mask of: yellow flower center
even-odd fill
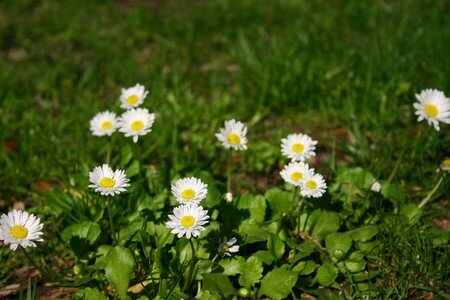
[[[442,168],[443,167],[449,168],[450,166],[450,158],[448,158],[444,160],[441,164]]]
[[[303,178],[303,174],[300,172],[293,172],[290,176],[291,179],[295,181],[298,181],[302,179]]]
[[[99,184],[101,187],[106,188],[111,188],[115,186],[116,182],[114,179],[107,177],[103,177],[105,178],[100,179]]]
[[[195,219],[193,216],[188,215],[181,218],[180,223],[184,228],[188,228],[193,226],[196,220]]]
[[[28,233],[28,231],[24,226],[20,225],[14,225],[16,226],[12,226],[10,229],[11,236],[17,239],[22,239],[26,237]]]
[[[195,195],[196,195],[194,190],[190,189],[186,189],[182,191],[181,194],[182,197],[189,200],[195,197]]]
[[[436,117],[438,113],[438,108],[433,104],[425,104],[424,107],[424,109],[426,113],[429,117]]]
[[[144,127],[144,123],[140,120],[138,120],[131,123],[130,128],[134,131],[139,131],[143,129]]]
[[[296,153],[301,153],[303,152],[305,147],[304,146],[303,144],[299,143],[292,145],[292,151]]]
[[[139,101],[139,97],[136,95],[132,95],[128,97],[126,101],[128,105],[133,105],[137,103]]]
[[[113,126],[112,122],[108,121],[106,121],[101,124],[101,128],[104,130],[108,130],[109,129]]]
[[[241,140],[239,136],[239,135],[233,133],[229,133],[231,134],[228,134],[228,140],[231,145],[239,145],[241,141]]]
[[[308,180],[306,183],[307,188],[312,190],[317,188],[317,184],[316,182],[312,180]]]

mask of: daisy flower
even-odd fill
[[[233,119],[226,121],[224,127],[219,129],[219,132],[215,134],[217,138],[222,144],[226,149],[232,148],[235,150],[247,150],[247,137],[246,139],[247,127],[243,123]]]
[[[101,166],[96,166],[89,174],[89,179],[91,183],[88,187],[93,189],[100,194],[105,196],[119,194],[126,191],[126,189],[129,185],[129,180],[123,170],[119,170],[113,171],[106,163]]]
[[[202,182],[201,180],[194,177],[188,177],[190,178],[185,178],[177,180],[171,187],[172,194],[176,197],[177,201],[183,204],[190,204],[195,203],[197,204],[206,197],[207,193],[207,185]]]
[[[450,124],[450,99],[446,98],[443,92],[433,89],[422,90],[420,94],[416,94],[416,99],[419,101],[413,104],[413,105],[416,110],[415,114],[418,116],[418,121],[426,120],[430,126],[433,125],[435,129],[439,131],[439,122]]]
[[[134,86],[126,89],[122,88],[121,91],[120,100],[121,104],[120,107],[124,109],[128,109],[136,107],[142,104],[147,95],[148,95],[148,91],[145,90],[145,87],[139,84],[137,84]]]
[[[234,237],[227,241],[227,238],[225,237],[222,243],[221,241],[220,244],[217,249],[220,255],[221,254],[223,256],[231,256],[231,253],[235,253],[239,251],[239,245],[234,245],[237,241],[238,240]]]
[[[118,124],[120,132],[124,133],[126,137],[132,136],[135,143],[137,142],[140,135],[145,135],[151,131],[151,128],[155,119],[155,114],[150,112],[144,108],[138,108],[136,109],[131,109],[122,114],[119,119]]]
[[[209,217],[206,210],[194,203],[195,204],[182,205],[174,208],[173,215],[169,215],[170,221],[166,222],[166,226],[172,229],[170,233],[176,234],[179,239],[184,235],[190,240],[191,236],[195,237],[199,237],[200,231],[205,231],[204,225],[209,222]]]
[[[15,251],[20,244],[23,248],[30,247],[36,247],[35,242],[41,242],[44,240],[40,237],[43,233],[41,232],[43,225],[37,217],[24,211],[19,211],[15,210],[13,211],[2,215],[0,219],[0,238],[4,243],[6,245],[10,244],[10,249]]]
[[[233,200],[233,196],[231,192],[229,192],[225,194],[225,197],[224,197],[227,202],[232,202]]]
[[[381,191],[381,185],[379,181],[375,181],[375,183],[374,181],[370,188],[370,190],[377,193]]]
[[[450,172],[450,158],[445,158],[447,159],[444,159],[440,165],[439,170],[443,171]]]
[[[295,186],[301,186],[302,181],[306,177],[311,177],[314,171],[314,169],[309,168],[309,165],[303,162],[292,162],[285,166],[284,167],[284,168],[280,173],[284,181],[291,184]]]
[[[309,197],[319,198],[325,193],[327,186],[323,178],[320,174],[312,174],[309,176],[304,178],[302,185],[301,194],[304,197],[306,197],[311,198]]]
[[[104,136],[106,135],[111,136],[112,133],[116,131],[117,125],[117,121],[116,114],[108,111],[104,111],[97,114],[90,120],[90,131],[91,129],[93,135],[96,136]]]
[[[311,139],[308,135],[304,134],[290,134],[285,138],[281,140],[281,151],[283,155],[289,158],[294,161],[302,161],[316,155],[314,151],[317,141]]]

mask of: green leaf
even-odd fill
[[[327,236],[325,242],[327,248],[330,255],[338,260],[342,259],[346,254],[348,252],[352,245],[352,240],[350,236],[348,234],[344,233],[335,233]]]
[[[274,256],[269,252],[271,251],[262,250],[258,250],[260,251],[254,252],[252,256],[256,257],[261,260],[263,264],[269,265],[270,264],[274,261]]]
[[[100,235],[101,231],[100,226],[96,223],[86,221],[81,223],[71,225],[63,230],[61,236],[64,241],[69,244],[74,253],[79,257],[82,257],[88,254],[89,247],[93,245],[96,241]]]
[[[285,251],[285,245],[283,241],[283,240],[274,234],[270,233],[269,234],[268,239],[267,246],[270,252],[275,259],[278,260],[282,258]]]
[[[381,192],[381,193],[384,197],[388,199],[397,207],[399,207],[403,205],[405,201],[406,197],[403,191],[395,184],[384,181],[385,182],[381,182],[382,187]]]
[[[130,178],[138,174],[139,172],[140,163],[136,160],[133,160],[131,164],[126,170],[125,172],[128,178]]]
[[[239,227],[239,232],[245,233],[246,234],[244,238],[245,242],[248,243],[252,243],[257,242],[266,241],[268,236],[268,232],[262,229],[260,225],[254,223],[254,221],[250,220],[245,220]]]
[[[411,203],[409,204],[403,205],[400,210],[401,213],[406,216],[411,223],[418,221],[422,214],[422,210],[415,204]]]
[[[234,292],[234,289],[230,281],[226,275],[216,273],[213,273],[209,274],[204,274],[203,277],[203,287],[204,289],[214,293],[217,292],[225,296],[228,296]]]
[[[87,221],[80,223],[71,225],[64,229],[61,235],[62,239],[66,242],[70,242],[71,238],[75,236],[84,239],[88,241],[91,245],[95,243],[101,232],[100,226],[96,223],[90,222],[91,221]]]
[[[284,298],[289,295],[297,280],[297,273],[289,270],[279,268],[271,271],[265,275],[261,282],[261,286],[258,293],[258,297],[261,297],[262,295],[266,295],[274,299],[280,299]]]
[[[353,273],[359,272],[363,270],[364,269],[366,264],[364,259],[364,255],[360,252],[358,251],[356,251],[352,253],[347,261],[345,261],[345,266],[347,270]]]
[[[296,272],[300,275],[308,275],[312,273],[316,268],[316,264],[315,262],[311,260],[306,260],[308,261],[300,261],[297,265],[292,268],[292,271]]]
[[[127,294],[127,290],[129,283],[133,270],[134,264],[134,260],[130,250],[122,246],[116,246],[109,252],[106,258],[106,262],[105,273],[108,280],[114,285],[119,296],[122,299],[128,298]]]
[[[240,275],[238,280],[242,287],[243,286],[249,288],[255,284],[258,283],[262,275],[263,270],[262,263],[259,259],[253,256],[246,261],[242,264],[241,265],[240,271]]]
[[[266,208],[266,202],[263,196],[259,196],[249,195],[245,194],[247,195],[242,195],[238,198],[236,207],[239,209],[248,209],[250,213],[250,218],[258,222],[260,222],[264,221],[265,214]]]
[[[278,217],[281,215],[289,212],[291,208],[292,204],[292,195],[289,193],[282,191],[278,189],[271,189],[266,192],[265,197],[268,201],[271,209],[273,213],[273,217]]]
[[[321,285],[325,286],[329,286],[333,284],[338,275],[338,271],[336,267],[331,263],[330,262],[326,262],[317,270],[316,279]]]
[[[370,240],[378,233],[378,229],[377,226],[372,225],[368,225],[368,226],[361,227],[356,229],[349,232],[348,232],[351,236],[353,240],[358,241],[365,242]]]
[[[312,228],[311,233],[312,236],[322,241],[328,234],[336,232],[340,226],[340,219],[338,214],[334,212],[322,211],[314,211],[311,215]]]
[[[106,300],[107,298],[103,293],[98,290],[91,288],[86,288],[84,289],[78,290],[76,294],[77,299],[89,299]]]
[[[225,270],[221,274],[228,275],[234,275],[239,274],[241,266],[241,265],[245,263],[245,259],[243,257],[239,256],[234,256],[236,257],[221,259],[218,264]]]

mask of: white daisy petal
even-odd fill
[[[205,228],[199,224],[204,224],[208,223],[209,216],[205,214],[202,206],[199,206],[195,203],[192,204],[182,205],[174,208],[173,215],[169,215],[169,217],[172,221],[166,222],[166,226],[172,229],[172,233],[177,235],[178,238],[180,238],[184,235],[190,240],[191,236],[195,237],[199,236],[200,232],[205,230]]]
[[[243,123],[232,119],[225,122],[224,128],[220,128],[218,132],[215,135],[220,142],[222,143],[223,147],[227,149],[232,148],[235,150],[247,150],[247,137],[246,139],[247,127]]]
[[[310,139],[312,138],[305,134],[291,134],[281,140],[281,151],[283,155],[287,157],[293,161],[303,161],[313,156],[315,156],[315,152],[314,152],[317,141]]]
[[[35,241],[41,242],[44,240],[40,237],[43,233],[39,231],[44,226],[39,223],[40,219],[35,217],[35,216],[26,212],[18,211],[14,210],[14,211],[2,215],[0,219],[0,238],[4,243],[6,245],[10,244],[10,249],[15,251],[19,245],[26,249],[27,246],[36,247]]]
[[[120,117],[118,123],[119,131],[123,133],[127,137],[133,137],[133,142],[137,142],[139,137],[151,132],[151,128],[155,119],[155,114],[150,112],[144,108],[138,108],[136,109],[131,109],[123,113]]]
[[[120,107],[124,109],[128,109],[137,107],[142,104],[144,100],[148,94],[148,91],[145,90],[145,87],[139,84],[137,84],[134,86],[126,89],[122,89],[121,91],[120,100],[121,104]]]
[[[434,126],[436,130],[440,130],[439,122],[447,124],[450,124],[450,99],[446,98],[443,92],[433,89],[426,89],[415,95],[418,102],[414,103],[413,106],[416,110],[415,114],[418,116],[418,122],[421,122],[423,120],[427,120],[427,122],[430,126]]]
[[[113,171],[106,163],[104,165],[96,167],[89,174],[89,179],[91,184],[87,186],[95,190],[94,191],[106,196],[110,195],[113,196],[127,190],[125,188],[129,186],[129,180],[126,176],[124,171],[120,170]]]

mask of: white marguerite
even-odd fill
[[[29,247],[36,247],[35,242],[41,242],[44,240],[41,238],[43,225],[37,217],[32,214],[29,214],[25,211],[16,210],[2,215],[0,219],[0,238],[4,243],[6,245],[10,244],[10,249],[15,251],[19,245],[24,248]]]
[[[232,202],[233,200],[233,196],[231,192],[227,192],[224,197],[227,202]]]
[[[370,188],[370,190],[377,193],[381,191],[381,187],[382,187],[379,181],[374,181]]]
[[[415,95],[418,102],[414,103],[413,105],[416,110],[415,114],[418,116],[418,121],[426,120],[430,126],[433,125],[435,129],[439,131],[439,122],[450,124],[450,99],[446,98],[443,92],[433,89],[426,89]]]
[[[117,128],[117,121],[116,114],[112,112],[106,111],[96,114],[90,121],[90,131],[91,129],[93,135],[96,136],[104,136],[106,135],[111,136],[111,134],[115,132]]]
[[[292,162],[287,165],[285,165],[283,169],[280,173],[284,181],[291,184],[295,186],[301,186],[301,184],[304,178],[306,178],[310,177],[314,173],[314,169],[309,167],[310,166],[306,163],[302,162]]]
[[[106,163],[101,166],[96,166],[89,174],[89,180],[91,183],[88,187],[93,189],[102,195],[107,196],[112,195],[119,194],[126,191],[126,189],[129,185],[129,180],[123,170],[117,170],[113,171]]]
[[[302,181],[301,195],[304,197],[311,198],[309,197],[319,198],[325,193],[327,186],[322,176],[321,175],[316,173],[304,178],[303,183]]]
[[[281,151],[283,155],[287,157],[293,161],[302,161],[316,155],[314,151],[317,141],[310,139],[312,138],[305,134],[291,134],[281,140]]]
[[[439,167],[439,170],[442,171],[450,172],[450,158],[445,158],[447,159],[444,159],[441,163]]]
[[[135,109],[131,109],[123,113],[120,117],[118,122],[119,130],[120,132],[124,133],[126,137],[132,136],[135,143],[138,141],[138,137],[145,135],[151,131],[151,128],[155,119],[155,114],[150,112],[144,108],[139,108]]]
[[[208,223],[209,216],[207,215],[207,211],[202,208],[204,207],[196,205],[198,204],[192,204],[182,205],[174,208],[173,215],[169,215],[170,221],[166,222],[166,226],[172,229],[170,233],[176,234],[179,239],[184,235],[189,239],[193,236],[194,237],[198,237],[201,231],[206,229],[202,226]]]
[[[233,119],[231,120],[225,121],[224,127],[219,129],[219,130],[215,135],[225,148],[227,149],[231,148],[235,150],[247,150],[247,140],[246,136],[247,132],[247,127],[241,122]]]
[[[207,196],[207,184],[203,183],[200,179],[193,177],[183,178],[176,181],[171,187],[172,194],[173,194],[179,203],[183,204],[190,204],[195,203],[197,204]]]
[[[237,241],[238,240],[234,237],[229,240],[225,237],[223,241],[221,241],[219,246],[218,247],[218,252],[223,256],[231,256],[231,253],[235,253],[239,251],[239,245],[234,245]]]
[[[147,95],[148,95],[148,91],[145,90],[145,87],[139,84],[137,84],[134,86],[126,89],[122,88],[121,91],[120,100],[121,104],[120,107],[124,109],[128,109],[136,107],[142,104]]]

